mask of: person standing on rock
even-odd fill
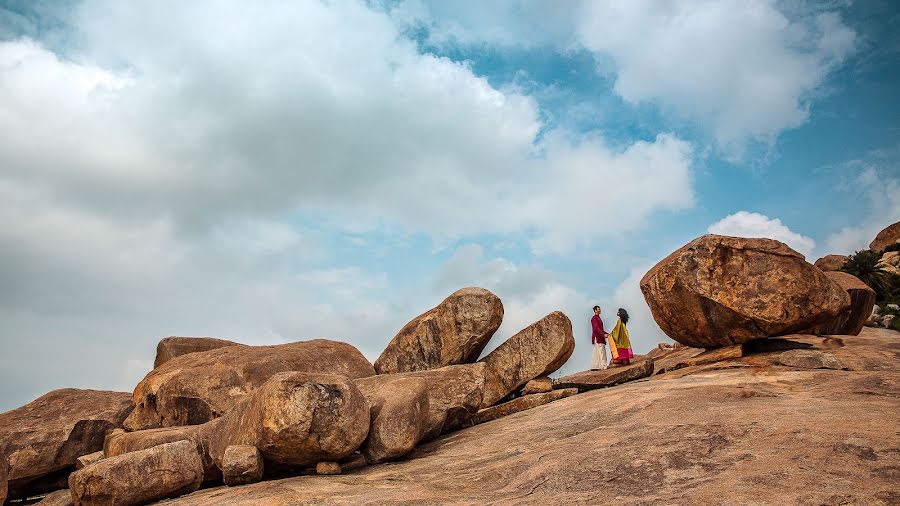
[[[609,335],[610,339],[610,346],[614,358],[613,363],[620,365],[629,365],[631,357],[633,359],[633,353],[626,325],[629,319],[627,311],[619,307],[617,314],[618,320],[613,330]]]
[[[604,329],[602,319],[600,318],[601,310],[599,306],[593,306],[594,315],[591,320],[592,330],[592,347],[591,370],[601,370],[607,368],[607,363],[605,346],[607,334]]]

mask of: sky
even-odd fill
[[[23,404],[54,388],[71,387],[129,391],[152,367],[156,343],[166,335],[213,336],[261,346],[322,337],[350,342],[373,361],[401,326],[462,286],[483,286],[504,302],[505,319],[485,351],[556,309],[572,319],[577,350],[558,375],[588,368],[591,307],[599,303],[611,327],[617,307],[627,308],[634,351],[641,354],[667,339],[653,321],[637,284],[649,267],[703,233],[778,238],[811,260],[864,249],[880,229],[900,219],[900,13],[897,2],[685,0],[577,1],[228,1],[0,0],[0,412]]]

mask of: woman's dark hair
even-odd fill
[[[622,322],[627,325],[628,319],[629,321],[629,316],[626,310],[622,308],[619,308],[617,313]]]
[[[600,306],[594,306],[592,309],[594,310],[599,309],[600,309]]]

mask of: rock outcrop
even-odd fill
[[[792,333],[828,321],[850,306],[850,295],[821,271],[805,261],[804,257],[781,242],[769,239],[753,239],[721,236],[709,234],[696,239],[673,253],[653,267],[641,280],[640,287],[656,322],[669,337],[688,346],[708,348],[738,344],[755,339]]]
[[[256,389],[277,373],[291,371],[341,375],[351,379],[375,375],[373,367],[357,349],[347,343],[319,339],[275,346],[231,346],[179,356],[150,372],[136,387],[133,397],[135,409],[125,422],[125,427],[132,431],[163,427],[201,424],[222,416],[238,401]]]
[[[840,370],[845,368],[842,362],[831,354],[815,350],[798,349],[782,352],[777,359],[780,364],[792,367],[804,369],[829,369]]]
[[[827,255],[815,261],[814,265],[823,271],[839,271],[848,260],[848,256],[831,254],[832,255]]]
[[[363,446],[363,453],[369,463],[379,463],[397,459],[411,452],[422,439],[428,427],[429,401],[429,383],[427,379],[419,377],[400,377],[377,385],[363,381],[356,383],[369,403],[371,420],[369,434]]]
[[[201,485],[204,473],[200,457],[197,453],[195,444],[188,440],[165,444],[148,449],[108,458],[71,474],[69,478],[69,487],[76,505],[135,505],[170,497],[175,497],[197,490]]]
[[[70,490],[65,489],[50,493],[47,495],[36,504],[36,506],[74,506],[74,502]]]
[[[187,337],[171,336],[163,339],[158,343],[154,365],[155,368],[159,367],[173,358],[191,353],[206,351],[231,346],[245,346],[235,342],[209,337]]]
[[[479,424],[494,420],[499,418],[547,404],[554,401],[577,394],[578,390],[574,388],[565,388],[541,393],[527,394],[507,402],[489,407],[481,410],[476,414],[473,420],[474,424]]]
[[[876,295],[875,291],[853,275],[842,272],[825,272],[827,276],[845,290],[850,297],[851,303],[850,307],[833,317],[801,333],[824,335],[858,335],[873,311]]]
[[[575,346],[571,321],[563,313],[556,311],[527,327],[511,337],[480,361],[486,363],[484,395],[481,404],[482,408],[489,407],[513,392],[520,389],[529,381],[540,376],[546,376],[560,368],[572,354]]]
[[[553,389],[553,383],[550,377],[542,376],[527,382],[525,386],[522,390],[522,394],[525,395],[549,392]]]
[[[379,374],[397,373],[440,368],[445,366],[475,362],[490,339],[502,322],[504,311],[500,299],[488,290],[471,287],[456,291],[435,307],[407,323],[390,342],[373,366]]]
[[[76,458],[101,450],[107,433],[121,426],[131,410],[130,394],[118,392],[72,389],[53,390],[22,407],[0,414],[0,455],[6,455],[9,463],[8,476],[8,493],[10,498],[56,490],[64,483],[69,472],[74,469]]]
[[[106,457],[102,450],[86,455],[77,458],[75,466],[76,470],[81,469],[97,462]]]
[[[370,422],[369,406],[365,398],[351,380],[343,375],[284,372],[273,376],[253,393],[235,405],[226,415],[203,426],[201,435],[214,462],[221,470],[226,449],[234,445],[249,445],[258,448],[269,468],[290,469],[313,465],[321,461],[336,461],[346,457],[360,447],[368,434]]]
[[[227,447],[224,453],[223,458],[222,472],[224,483],[229,486],[236,486],[258,482],[264,477],[264,461],[260,452],[256,447],[247,445],[235,445]]]
[[[208,455],[209,451],[200,435],[201,426],[197,425],[173,427],[127,432],[120,430],[114,431],[107,436],[103,446],[105,457],[112,457],[147,449],[164,444],[185,440],[194,442],[203,463],[205,473],[204,481],[216,480],[221,478],[221,472]]]
[[[869,249],[875,251],[882,251],[886,248],[900,241],[900,222],[896,222],[888,226],[879,232],[870,244]]]
[[[581,392],[615,385],[648,377],[654,373],[654,362],[650,360],[643,360],[626,366],[614,367],[604,370],[584,371],[559,378],[553,386],[557,389],[565,389],[574,388]]]
[[[6,456],[0,451],[0,505],[4,504],[8,493],[8,465]]]

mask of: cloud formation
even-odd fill
[[[786,244],[796,251],[802,254],[809,260],[815,260],[811,257],[816,246],[815,241],[811,238],[792,231],[777,218],[773,219],[762,214],[745,211],[739,211],[724,218],[709,227],[708,231],[713,234],[751,238],[766,238],[778,240]]]

